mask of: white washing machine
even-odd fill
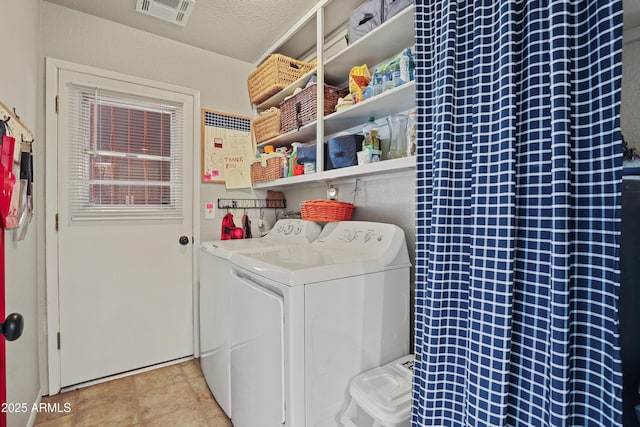
[[[217,402],[228,416],[232,415],[229,377],[229,339],[231,291],[229,287],[230,277],[230,268],[229,257],[236,252],[263,250],[309,243],[319,235],[322,227],[317,223],[295,219],[282,219],[277,222],[269,233],[262,238],[216,241],[205,242],[201,243],[199,264],[200,278],[200,363],[205,379]]]
[[[319,427],[340,426],[339,417],[349,402],[348,382],[357,374],[392,361],[409,353],[410,307],[409,259],[403,231],[396,225],[353,221],[327,224],[318,238],[309,245],[231,255],[232,271],[231,294],[231,334],[230,339],[232,420],[235,427],[259,427],[283,425],[289,427]]]

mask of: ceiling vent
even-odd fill
[[[179,25],[184,26],[191,14],[196,2],[195,0],[137,0],[136,11]]]

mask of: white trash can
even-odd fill
[[[350,403],[340,419],[345,427],[410,427],[412,395],[412,379],[414,355],[408,355],[382,366],[365,372],[353,378],[350,383],[349,392],[351,396]]]

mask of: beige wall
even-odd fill
[[[44,2],[43,13],[43,49],[44,55],[189,87],[201,90],[202,107],[248,116],[252,115],[247,93],[246,77],[254,68],[253,64],[247,64],[138,31],[61,7]],[[354,219],[394,223],[405,229],[410,255],[414,260],[415,248],[415,173],[364,178],[361,183],[361,189],[356,198],[357,208]],[[240,190],[226,193],[223,185],[201,184],[200,220],[200,237],[202,241],[216,239],[220,237],[220,218],[227,212],[217,212],[216,221],[204,220],[204,202],[215,202],[220,197],[233,197],[242,198],[265,197],[265,191]],[[299,210],[299,201],[311,198],[326,198],[325,186],[306,185],[284,188],[289,210]],[[341,200],[352,201],[355,178],[340,184]],[[264,213],[268,229],[275,222],[274,211],[266,209]],[[254,235],[258,235],[256,215],[260,212],[248,210],[248,214],[252,217]],[[238,226],[244,211],[237,210],[232,212]],[[169,64],[165,63],[168,58],[173,58]]]
[[[43,1],[41,34],[43,56],[60,59],[195,89],[201,91],[201,107],[251,117],[252,111],[248,98],[246,78],[254,68],[253,64],[247,63],[140,31]],[[224,197],[225,185],[215,184],[201,185],[200,212],[203,218],[204,202],[209,201],[215,202],[219,197]],[[204,241],[219,235],[220,219],[214,221],[201,219],[201,236]],[[240,193],[237,197],[252,197],[249,191]],[[194,144],[199,148],[201,143],[198,135]]]
[[[190,88],[200,91],[201,107],[247,116],[252,114],[247,92],[246,78],[253,69],[253,65],[140,31],[43,1],[40,28],[41,33],[40,81],[44,81],[44,58],[49,57]],[[200,210],[202,215],[204,201],[213,201],[226,196],[224,185],[216,184],[200,185]],[[202,235],[214,236],[213,230],[220,230],[220,220],[203,220],[200,226]],[[42,338],[40,344],[44,354],[41,360],[41,379],[44,389],[48,390],[46,367],[46,340]],[[200,138],[199,133],[193,142],[197,156],[200,152]],[[41,98],[40,113],[44,118],[44,98]],[[45,300],[40,298],[40,310],[43,316]],[[44,120],[40,121],[40,131],[44,135]],[[44,152],[39,152],[40,157],[44,158]],[[200,112],[196,117],[200,123]],[[44,281],[39,285],[44,289]],[[45,253],[43,243],[41,252]]]
[[[6,313],[17,312],[23,315],[25,320],[25,327],[22,337],[17,341],[7,343],[7,402],[27,404],[29,412],[21,413],[9,413],[7,418],[9,426],[21,426],[26,425],[31,415],[31,406],[39,396],[38,334],[39,328],[37,305],[37,235],[39,231],[36,223],[32,223],[24,241],[15,242],[11,231],[5,232],[6,264],[6,302],[5,307]],[[36,130],[38,107],[38,34],[40,0],[10,0],[2,2],[3,30],[4,34],[11,35],[3,45],[2,77],[0,81],[0,100],[9,108],[15,108],[22,121],[36,136],[36,143],[42,145],[43,141],[38,139]]]
[[[342,179],[333,184],[338,190],[338,200],[355,204],[356,208],[354,212],[353,220],[378,222],[395,224],[404,230],[410,258],[412,263],[410,284],[411,288],[412,302],[415,288],[415,202],[416,182],[415,169],[391,174],[365,176],[358,180],[354,178]],[[300,203],[306,200],[321,199],[327,199],[327,186],[323,183],[318,185],[308,185],[288,187],[284,189],[288,207],[292,210],[299,210]],[[411,342],[413,346],[413,322],[411,322]],[[410,309],[413,320],[413,302]]]

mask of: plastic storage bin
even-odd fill
[[[384,5],[383,8],[383,22],[391,18],[409,6],[414,4],[414,0],[383,0]]]
[[[312,173],[316,171],[316,143],[310,144],[302,144],[297,147],[297,163],[304,165],[304,174]]]
[[[352,43],[356,41],[380,25],[383,20],[383,9],[384,5],[382,0],[367,0],[352,12],[350,16],[349,42]]]
[[[410,427],[411,404],[412,398],[411,392],[414,355],[408,355],[382,366],[365,372],[352,379],[349,389],[351,400],[340,420],[346,427],[362,427],[366,426],[379,427]]]
[[[328,154],[327,159],[327,169],[336,169],[350,166],[357,165],[357,152],[362,149],[363,135],[352,134],[354,135],[345,135],[333,137],[327,141],[327,150]]]
[[[319,222],[331,222],[350,221],[355,210],[355,205],[349,203],[332,200],[308,200],[301,203],[301,218],[304,220]]]

